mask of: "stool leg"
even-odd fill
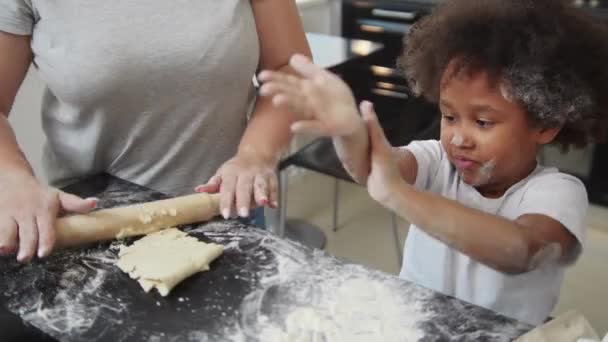
[[[288,180],[288,176],[287,169],[284,169],[279,172],[279,215],[277,231],[275,232],[278,236],[283,237],[285,236],[285,231],[287,208],[287,196]]]
[[[399,267],[401,267],[402,259],[403,257],[401,249],[401,243],[399,237],[397,218],[395,213],[391,211],[391,215],[392,227],[393,231],[396,250],[398,259],[398,263]]]
[[[335,182],[334,183],[334,189],[333,210],[333,231],[336,232],[338,227],[338,206],[339,186],[339,180],[336,178],[334,178]]]

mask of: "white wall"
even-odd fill
[[[305,32],[333,35],[339,36],[341,32],[341,0],[296,0],[299,10]],[[290,146],[290,153],[295,152],[302,147],[312,141],[315,137],[309,135],[299,134],[294,137]],[[290,179],[295,180],[299,175],[296,168],[290,170]]]
[[[341,1],[337,0],[296,0],[300,11],[304,28],[306,32],[321,33],[336,35],[340,35],[341,31]]]
[[[38,176],[43,177],[41,164],[42,148],[45,139],[42,131],[40,110],[42,94],[44,89],[44,84],[38,75],[34,68],[31,68],[18,93],[13,107],[9,117],[9,121],[14,129],[19,144]]]

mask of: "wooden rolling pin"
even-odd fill
[[[219,195],[213,194],[200,193],[191,195],[115,208],[98,210],[87,214],[62,217],[57,220],[57,239],[56,246],[60,248],[119,238],[146,234],[162,229],[184,224],[188,224],[206,221],[219,214]]]

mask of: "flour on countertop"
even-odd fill
[[[29,323],[56,336],[68,334],[85,334],[93,325],[98,318],[120,325],[119,313],[126,309],[126,305],[114,299],[99,295],[99,291],[107,277],[109,272],[113,271],[115,259],[115,253],[119,248],[120,242],[113,242],[109,248],[97,249],[87,252],[69,254],[63,251],[57,251],[55,256],[59,261],[55,261],[53,265],[62,265],[61,259],[79,259],[76,267],[64,270],[60,275],[55,295],[52,299],[42,297],[42,295],[34,296],[19,293],[19,289],[15,287],[9,289],[4,293],[11,298],[7,303],[8,309],[16,313]],[[23,280],[33,283],[49,275],[44,272],[41,266],[39,272],[23,272],[32,278]],[[26,267],[35,267],[33,264]]]
[[[395,277],[378,271],[371,271],[362,266],[342,264],[319,249],[307,254],[298,244],[251,230],[234,232],[234,238],[228,238],[222,233],[216,235],[230,246],[247,236],[259,233],[260,245],[271,252],[275,259],[271,269],[261,275],[258,288],[246,296],[241,307],[240,321],[228,332],[230,341],[291,342],[355,342],[364,341],[401,342],[418,341],[424,335],[417,325],[428,317],[422,304],[432,293],[417,288],[412,290]],[[230,228],[219,223],[203,227],[207,236],[216,242],[213,231],[220,232]]]
[[[211,296],[203,301],[207,312],[211,312],[219,330],[205,331],[201,328],[169,331],[148,329],[129,325],[131,312],[130,307],[128,293],[115,288],[125,276],[114,264],[123,241],[70,253],[59,251],[50,260],[32,264],[18,270],[19,282],[14,281],[5,288],[8,308],[53,337],[74,341],[97,341],[105,333],[98,328],[120,327],[122,336],[145,341],[180,341],[282,342],[287,341],[350,342],[367,341],[398,342],[417,341],[423,334],[418,324],[429,319],[422,305],[433,294],[429,291],[410,286],[393,276],[361,266],[345,264],[319,250],[311,251],[294,242],[278,238],[260,230],[235,228],[234,222],[219,221],[188,228],[184,231],[225,246],[225,253],[240,254],[244,267],[235,266],[226,280],[249,284],[244,299],[229,306],[225,305],[224,297],[233,295],[215,286]],[[155,309],[175,306],[175,311],[190,313],[192,318],[201,315],[200,301],[186,296],[177,296],[174,301],[153,297],[151,304]],[[19,286],[23,281],[32,284],[57,283],[57,289],[45,289],[43,297],[36,285],[23,288]],[[212,319],[208,316],[199,319]]]

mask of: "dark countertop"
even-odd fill
[[[2,341],[52,341],[37,329],[61,341],[201,341],[252,341],[261,340],[266,341],[284,325],[286,317],[292,317],[297,322],[318,322],[298,309],[334,314],[321,322],[328,325],[335,318],[342,322],[363,307],[366,313],[376,309],[378,314],[386,312],[391,315],[382,318],[383,323],[396,326],[399,333],[419,335],[421,341],[509,341],[532,328],[487,310],[425,289],[388,274],[338,260],[319,250],[311,250],[299,244],[278,238],[260,229],[245,226],[236,221],[216,220],[205,224],[185,226],[184,230],[204,241],[212,241],[226,245],[225,253],[212,264],[210,271],[196,274],[180,284],[165,298],[154,292],[145,294],[138,283],[113,266],[121,242],[104,243],[83,248],[57,252],[47,259],[20,266],[11,258],[0,258],[0,329]],[[105,208],[166,198],[164,195],[107,175],[100,175],[70,186],[65,190],[84,197],[95,196],[100,198],[99,207]],[[358,317],[354,321],[372,326],[375,322]],[[23,325],[14,313],[36,327]]]

